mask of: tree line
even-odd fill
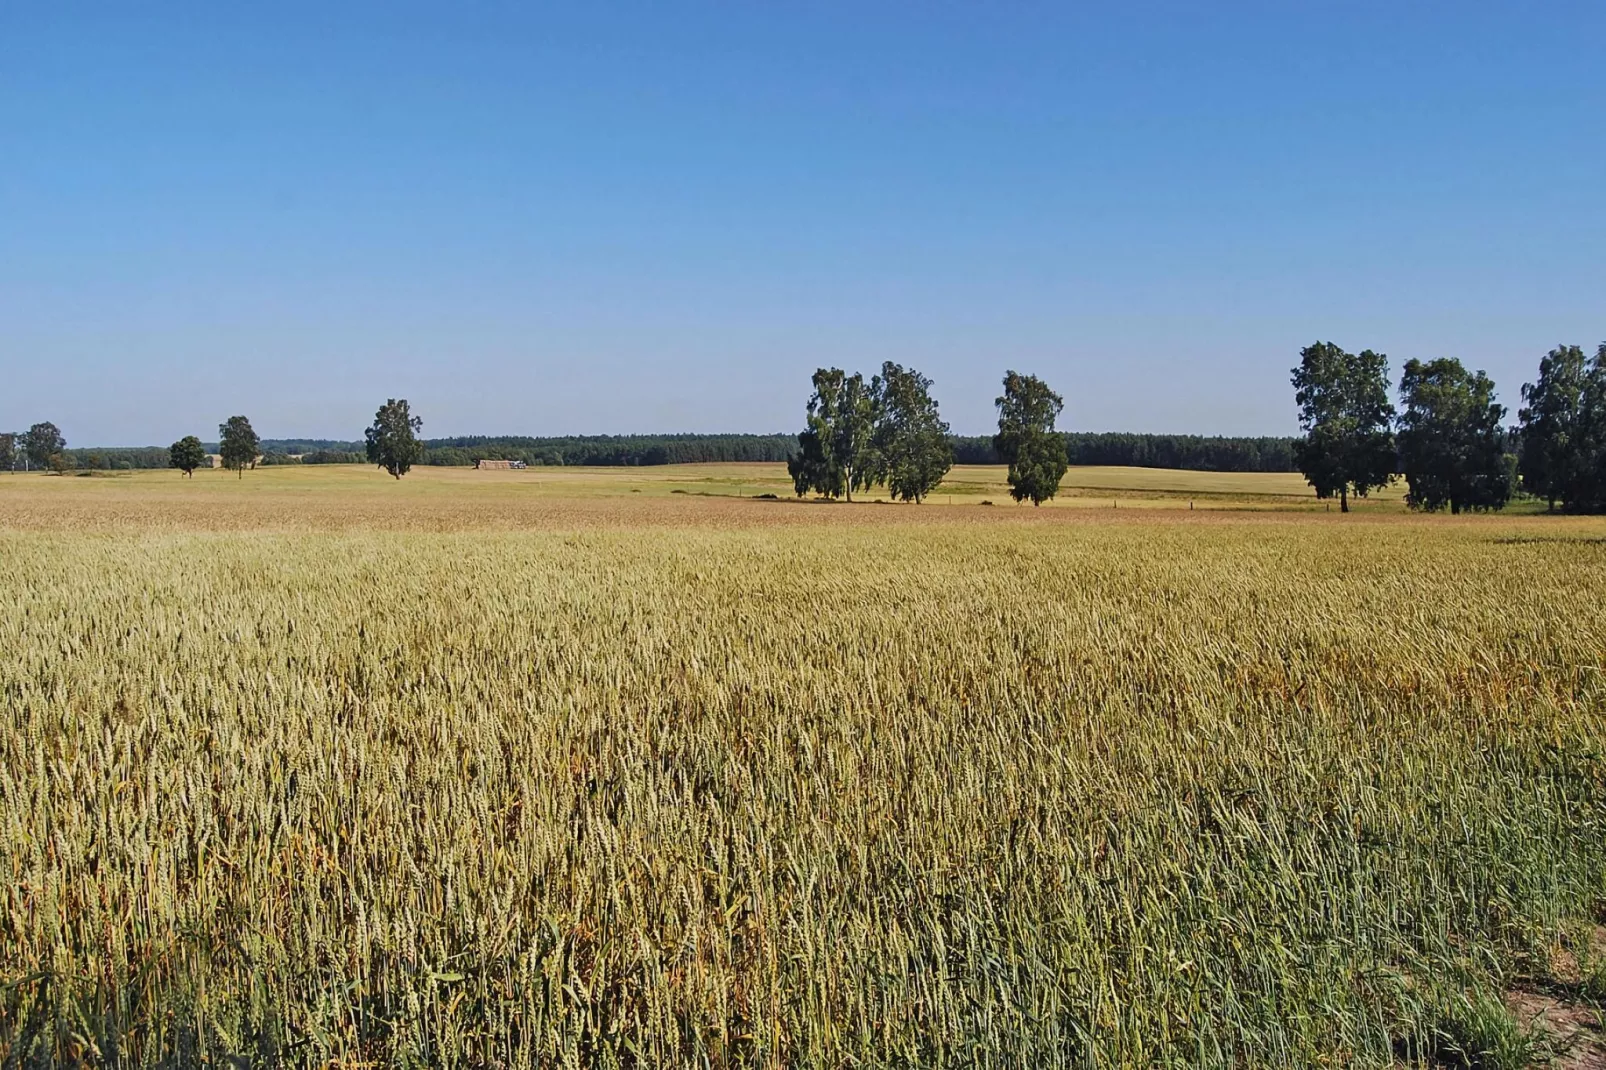
[[[661,435],[535,436],[464,436],[424,439],[423,466],[469,466],[481,459],[520,460],[532,466],[578,465],[604,467],[699,463],[763,462],[784,463],[798,449],[795,434],[708,434],[688,433]],[[1101,465],[1234,472],[1295,472],[1292,436],[1241,437],[1151,433],[1061,431],[1069,465]],[[261,438],[259,465],[366,463],[364,441]],[[68,448],[64,453],[66,468],[110,470],[169,468],[169,447]],[[993,445],[993,436],[948,435],[955,464],[995,465],[1005,463]],[[216,454],[220,444],[214,439],[201,441],[207,454]],[[3,448],[4,436],[0,436],[0,471],[9,468]]]
[[[812,377],[814,391],[806,406],[806,427],[797,437],[798,449],[787,462],[797,496],[812,493],[828,499],[842,497],[851,503],[853,493],[884,483],[893,499],[918,503],[938,487],[953,463],[954,453],[948,429],[929,390],[933,382],[916,370],[889,361],[866,383],[862,373],[849,374],[838,368],[819,368]],[[1010,493],[1018,501],[1031,500],[1035,506],[1054,497],[1068,464],[1066,445],[1054,426],[1064,403],[1041,379],[1011,371],[1004,377],[1002,394],[994,400],[999,416],[999,431],[992,441],[993,451],[1007,464]]]
[[[1552,511],[1606,512],[1606,342],[1590,357],[1577,345],[1559,345],[1541,360],[1537,380],[1523,385],[1518,425],[1504,426],[1507,409],[1494,400],[1495,385],[1484,371],[1469,372],[1458,359],[1407,360],[1393,399],[1387,357],[1371,350],[1351,353],[1328,341],[1305,346],[1291,376],[1303,436],[1298,439],[1067,433],[1055,429],[1064,401],[1040,379],[1010,371],[995,402],[1000,428],[991,438],[953,436],[939,414],[928,377],[889,361],[871,379],[836,368],[817,369],[798,436],[716,435],[417,438],[422,423],[404,399],[387,399],[360,444],[321,440],[282,443],[316,447],[298,455],[265,447],[244,415],[221,423],[216,449],[224,467],[240,473],[260,463],[376,463],[397,478],[418,464],[465,465],[484,459],[522,460],[529,464],[648,465],[710,461],[786,461],[796,493],[846,498],[883,483],[895,499],[919,502],[931,494],[954,463],[1005,463],[1012,496],[1039,504],[1054,497],[1066,467],[1073,463],[1248,471],[1300,471],[1320,499],[1338,498],[1342,509],[1403,476],[1411,508],[1457,512],[1502,509],[1516,492],[1541,498]],[[189,435],[165,450],[81,451],[87,458],[70,457],[60,430],[47,420],[21,433],[0,434],[0,469],[63,470],[84,462],[111,467],[153,467],[160,457],[187,475],[208,462],[209,446]]]
[[[1115,466],[1231,472],[1297,472],[1293,454],[1294,436],[1212,436],[1118,432],[1084,432],[1062,431],[1068,463],[1074,466]],[[1005,462],[993,445],[993,436],[949,436],[956,464],[997,465]]]
[[[28,431],[0,433],[0,470],[18,470],[63,471],[71,466],[66,453],[66,441],[58,427],[53,422],[43,421],[31,426]]]
[[[1291,375],[1304,436],[1294,444],[1295,462],[1320,499],[1337,497],[1346,512],[1351,495],[1362,498],[1403,476],[1408,506],[1427,511],[1485,511],[1502,509],[1518,490],[1573,512],[1606,511],[1606,343],[1590,358],[1576,345],[1557,346],[1541,360],[1537,381],[1522,385],[1523,404],[1516,427],[1502,425],[1508,410],[1494,400],[1495,385],[1483,370],[1469,372],[1456,358],[1406,361],[1398,387],[1399,408],[1391,398],[1387,357],[1370,349],[1351,354],[1329,341],[1305,347]]]

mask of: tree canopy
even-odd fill
[[[219,427],[220,438],[219,453],[224,468],[236,470],[238,477],[243,477],[243,470],[248,467],[254,467],[259,453],[260,440],[245,415],[232,416]]]
[[[1054,497],[1068,465],[1066,446],[1062,437],[1055,429],[1055,422],[1063,407],[1063,399],[1035,376],[1024,376],[1010,369],[1003,380],[1004,393],[994,400],[999,416],[999,430],[994,439],[994,448],[1009,466],[1008,480],[1012,497],[1018,502],[1030,499],[1036,507]]]
[[[411,415],[407,399],[389,399],[377,411],[373,424],[365,432],[367,459],[399,480],[414,464],[423,461],[424,447],[416,433],[422,428],[422,418]]]
[[[872,380],[871,391],[875,410],[874,451],[879,472],[893,498],[918,503],[937,488],[952,465],[953,452],[948,440],[948,424],[940,418],[937,404],[930,394],[931,381],[914,369],[907,369],[890,361],[884,363],[880,374]]]
[[[807,427],[798,435],[799,451],[787,463],[798,496],[813,491],[828,497],[845,496],[851,503],[853,491],[866,489],[874,483],[880,465],[875,449],[875,406],[872,392],[858,372],[850,376],[838,368],[818,369],[812,377],[814,392],[807,405]]]
[[[169,450],[169,466],[180,470],[187,477],[192,478],[194,470],[206,463],[207,455],[204,447],[198,437],[193,435],[184,437],[173,443]]]
[[[1389,399],[1387,356],[1368,350],[1353,355],[1330,342],[1318,342],[1301,350],[1301,364],[1291,372],[1304,437],[1294,443],[1295,462],[1320,499],[1339,497],[1343,513],[1348,511],[1350,493],[1362,498],[1392,482],[1396,461],[1395,441],[1390,427],[1395,411]]]
[[[1406,501],[1414,508],[1432,511],[1448,507],[1452,513],[1502,509],[1510,497],[1514,474],[1506,459],[1505,436],[1501,422],[1507,410],[1493,401],[1494,384],[1484,372],[1468,373],[1457,359],[1443,358],[1427,362],[1407,361],[1399,388],[1405,409],[1400,418],[1399,457],[1409,488]]]
[[[66,449],[66,441],[57,426],[47,420],[34,424],[24,436],[23,451],[31,467],[42,469],[61,466],[61,455]]]
[[[1586,357],[1582,348],[1573,344],[1555,347],[1541,360],[1538,381],[1522,386],[1523,408],[1519,411],[1521,447],[1520,469],[1524,491],[1544,498],[1553,511],[1559,502],[1571,511],[1606,511],[1606,342],[1591,359]]]

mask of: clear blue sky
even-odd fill
[[[1296,429],[1287,374],[1301,346],[1318,338],[1405,358],[1453,356],[1493,374],[1515,419],[1519,386],[1551,344],[1606,339],[1606,6],[1600,3],[926,4],[746,4],[64,3],[0,4],[0,429],[52,418],[75,445],[164,443],[245,412],[264,436],[356,437],[386,396],[410,397],[429,434],[795,430],[817,364],[872,370],[888,358],[925,370],[956,432],[990,431],[999,377],[1009,367],[1042,375],[1066,397],[1065,428],[1284,434]]]

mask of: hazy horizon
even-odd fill
[[[825,365],[873,373],[885,359],[922,369],[956,434],[987,434],[1005,369],[1039,374],[1065,397],[1064,430],[1247,435],[1297,434],[1289,370],[1313,340],[1388,352],[1395,381],[1405,359],[1453,356],[1490,373],[1514,423],[1521,387],[1551,346],[1606,338],[1605,86],[1588,47],[1606,34],[1606,7],[1465,3],[1448,16],[1395,4],[1209,8],[1159,3],[1108,9],[820,4],[794,10],[713,5],[439,9],[414,4],[286,5],[266,9],[12,5],[0,20],[0,429],[53,420],[73,446],[161,445],[244,412],[264,437],[352,439],[386,397],[409,397],[430,438],[469,434],[789,433],[801,427],[811,371]]]

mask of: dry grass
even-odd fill
[[[1606,527],[1600,521],[1187,511],[1186,502],[1135,510],[824,506],[668,494],[686,483],[520,482],[522,473],[433,473],[403,481],[308,469],[231,479],[0,479],[0,696],[0,1059],[149,1061],[236,1055],[311,1064],[846,1066],[1117,1064],[1380,1065],[1442,1053],[1464,1007],[1606,905]]]

